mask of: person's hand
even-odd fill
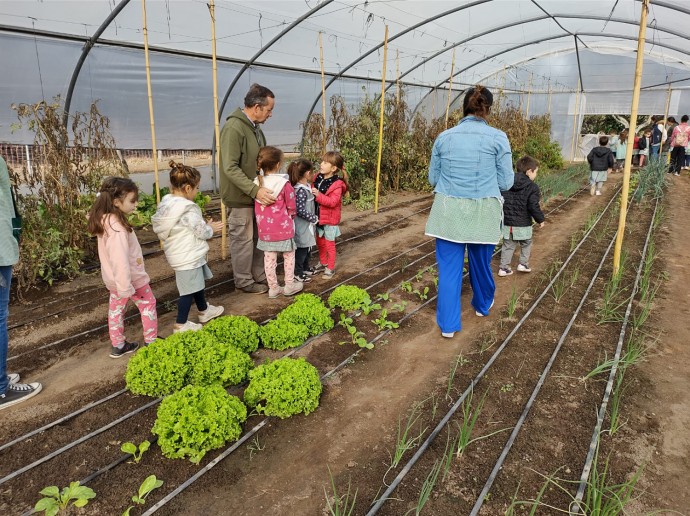
[[[224,226],[222,221],[214,221],[211,219],[209,219],[208,223],[211,228],[212,228],[214,233],[218,233],[222,231],[223,227]]]
[[[543,228],[545,224],[545,221],[544,221],[540,223],[539,226],[541,228]]]
[[[273,195],[271,190],[264,187],[260,187],[255,198],[256,201],[265,206],[270,205],[274,203],[276,199]]]
[[[608,173],[612,173],[613,169],[611,168],[610,167],[607,171]]]
[[[313,195],[318,195],[319,191],[317,188],[313,187],[311,189]]]

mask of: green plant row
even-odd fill
[[[140,227],[150,225],[152,216],[154,215],[157,209],[155,190],[155,184],[151,194],[140,191],[139,194],[137,209],[129,216],[129,223],[136,227]],[[211,196],[198,192],[193,201],[199,206],[203,213],[207,204],[211,201]],[[159,188],[159,194],[161,199],[166,195],[170,193],[170,189],[167,187]]]
[[[329,310],[318,296],[308,293],[297,295],[294,302],[281,311],[274,320],[259,328],[258,333],[260,339],[265,348],[280,350],[301,346],[310,336],[315,336],[333,329],[334,323]]]

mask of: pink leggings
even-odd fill
[[[276,273],[278,252],[274,251],[264,251],[264,266],[267,282],[270,289],[275,290],[279,287],[279,285]],[[291,285],[294,281],[295,252],[294,250],[289,252],[282,252],[284,263],[284,267],[285,285]]]
[[[320,262],[323,265],[327,266],[331,270],[335,270],[336,250],[336,245],[335,241],[328,240],[324,237],[316,236],[316,242],[319,254]]]
[[[156,339],[158,326],[157,321],[156,300],[150,288],[150,284],[147,284],[137,289],[132,297],[119,297],[115,292],[110,292],[108,318],[109,335],[113,346],[120,347],[124,344],[125,340],[124,329],[124,313],[127,304],[130,298],[139,310],[141,317],[143,329],[144,342],[148,344],[152,342]]]

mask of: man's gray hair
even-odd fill
[[[262,107],[268,104],[268,98],[275,98],[275,96],[271,90],[256,83],[251,85],[249,90],[244,99],[244,104],[247,109],[257,105]]]

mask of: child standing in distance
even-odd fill
[[[109,356],[116,359],[133,352],[139,347],[138,343],[126,341],[124,333],[124,311],[129,300],[133,300],[141,315],[144,341],[147,345],[157,338],[157,321],[156,300],[149,285],[150,279],[144,268],[144,261],[140,245],[134,232],[127,219],[136,209],[138,200],[138,187],[130,179],[118,177],[110,177],[105,179],[88,216],[88,231],[97,237],[99,258],[103,280],[110,293],[109,299],[108,326],[112,349]]]
[[[254,206],[259,238],[257,248],[264,252],[264,267],[269,290],[269,298],[274,299],[280,295],[291,296],[303,290],[303,284],[295,279],[294,273],[295,267],[295,225],[293,221],[296,214],[295,192],[289,180],[288,175],[280,172],[283,161],[283,152],[275,147],[268,146],[260,148],[256,162],[260,173],[254,181],[260,187],[269,189],[276,200],[273,204],[266,206],[257,201]],[[278,253],[283,253],[285,287],[280,286],[276,274]]]
[[[314,181],[312,189],[317,204],[316,210],[319,220],[317,227],[316,243],[319,251],[320,262],[313,272],[317,273],[324,270],[324,277],[329,278],[333,277],[335,270],[336,251],[335,240],[341,233],[338,225],[341,219],[342,199],[347,191],[347,174],[344,169],[344,159],[340,153],[333,151],[324,153],[320,167],[320,171]],[[343,174],[342,178],[338,175],[339,171]]]
[[[643,135],[640,139],[639,144],[639,166],[644,167],[647,163],[649,154],[649,150],[651,145],[651,129],[645,129]]]
[[[613,154],[608,145],[608,136],[600,136],[599,141],[599,146],[592,149],[587,157],[588,162],[590,166],[590,195],[601,195],[601,191],[603,184],[607,179],[608,173],[610,173],[614,164],[614,159]]]
[[[624,129],[620,134],[618,143],[616,148],[615,159],[615,170],[622,170],[624,166],[625,159],[627,148],[628,130]]]
[[[504,213],[503,240],[500,263],[498,274],[501,277],[512,275],[511,262],[513,254],[518,244],[520,244],[520,256],[517,271],[527,273],[531,272],[529,265],[532,243],[532,219],[543,228],[545,218],[540,206],[540,191],[534,180],[536,178],[540,162],[530,156],[524,156],[517,161],[516,166],[517,171],[513,185],[510,190],[501,192],[504,199],[503,209]]]
[[[299,159],[291,163],[288,168],[290,181],[295,190],[296,209],[294,242],[297,247],[295,255],[295,279],[303,283],[311,281],[312,270],[309,265],[309,255],[311,247],[315,246],[315,225],[318,221],[318,217],[315,213],[315,198],[309,186],[313,178],[313,166],[311,162],[305,159]]]
[[[205,281],[214,277],[207,264],[208,245],[207,240],[222,230],[222,222],[205,221],[201,210],[194,200],[199,190],[201,174],[194,168],[177,163],[171,160],[169,164],[171,168],[170,177],[171,193],[163,197],[156,212],[151,220],[153,229],[163,243],[163,247],[167,261],[174,270],[179,294],[177,316],[172,333],[191,330],[196,331],[202,328],[202,324],[221,315],[224,311],[224,307],[210,305],[205,298]],[[197,306],[199,324],[187,320],[193,301]]]

